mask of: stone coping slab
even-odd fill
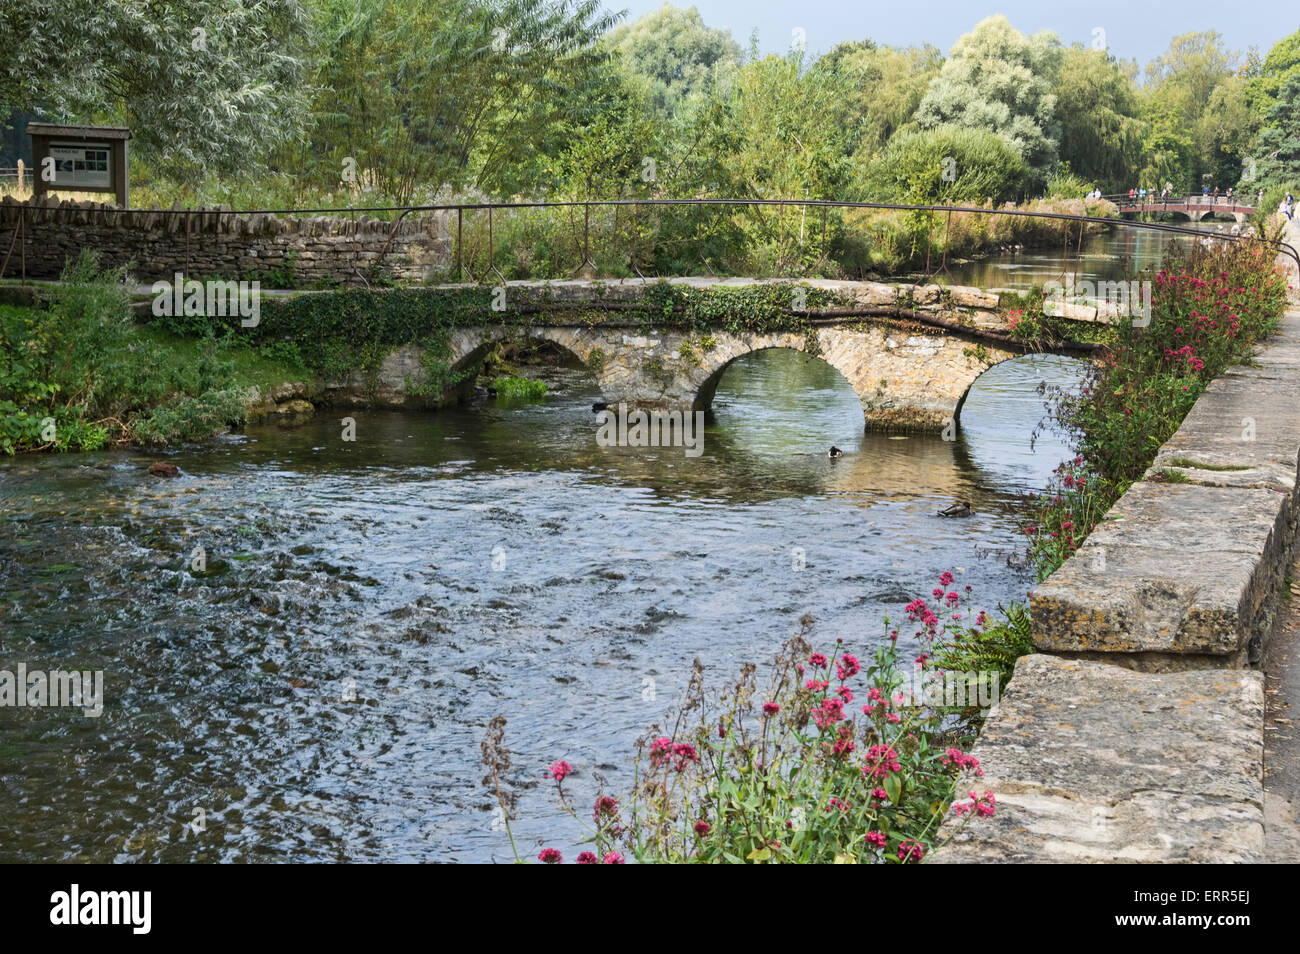
[[[1274,489],[1288,494],[1295,490],[1300,447],[1300,371],[1283,377],[1254,368],[1230,371],[1214,381],[1181,424],[1180,428],[1162,447],[1145,476],[1158,479],[1172,471],[1182,479],[1208,486]]]
[[[1150,674],[1097,662],[1034,654],[1020,659],[1002,700],[992,710],[972,754],[981,761],[984,777],[959,781],[957,794],[991,791],[998,802],[994,817],[965,819],[950,812],[935,843],[953,839],[929,857],[931,863],[1044,862],[1259,862],[1264,857],[1263,733],[1263,682],[1258,671],[1204,670]]]
[[[1191,484],[1139,482],[1131,488],[1071,558],[1030,596],[1034,643],[1037,649],[1061,653],[1186,654],[1221,657],[1216,664],[1231,669],[1246,664],[1248,646],[1281,582],[1277,570],[1283,567],[1288,535],[1289,497],[1270,489],[1208,487]],[[1157,658],[1123,660],[1143,668],[1162,668]],[[1215,665],[1213,658],[1195,664]]]

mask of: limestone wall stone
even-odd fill
[[[1246,671],[1206,671],[1148,674],[1095,662],[1032,654],[1020,659],[1004,696],[989,717],[973,751],[985,774],[965,787],[994,793],[997,808],[990,819],[949,814],[935,841],[947,844],[928,859],[933,863],[1247,863],[1264,861],[1264,796],[1262,780],[1264,691],[1261,673]]]
[[[367,217],[284,217],[272,214],[231,214],[228,209],[197,210],[121,210],[103,203],[60,201],[51,198],[20,203],[7,196],[0,203],[0,231],[6,249],[21,221],[24,231],[9,260],[5,277],[19,277],[24,266],[28,279],[58,279],[67,260],[87,247],[99,252],[102,266],[125,266],[137,282],[171,280],[178,271],[193,277],[247,278],[291,265],[297,284],[328,282],[361,284],[381,276],[400,282],[424,282],[450,261],[451,245],[445,213],[410,214],[398,224]]]

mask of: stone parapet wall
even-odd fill
[[[1035,646],[1042,651],[1104,660],[1140,669],[1243,668],[1260,657],[1262,635],[1270,629],[1297,538],[1297,475],[1300,453],[1300,312],[1292,312],[1252,364],[1231,369],[1213,382],[1156,457],[1144,480],[1135,483],[1073,556],[1035,590],[1031,602]]]
[[[192,278],[258,278],[269,271],[291,269],[296,284],[331,283],[362,284],[384,278],[399,282],[423,282],[440,274],[451,261],[452,249],[445,212],[413,213],[396,223],[363,216],[286,217],[270,213],[231,213],[228,208],[200,210],[121,210],[109,204],[44,199],[20,203],[7,196],[0,203],[0,246],[6,251],[20,227],[4,276],[40,279],[58,279],[67,261],[86,247],[98,251],[103,267],[126,267],[135,281],[171,280],[178,271]]]
[[[973,752],[985,772],[974,786],[992,792],[998,803],[994,817],[971,820],[951,810],[938,835],[934,863],[1011,862],[1259,862],[1272,858],[1288,827],[1264,807],[1264,675],[1247,667],[1258,660],[1283,596],[1286,572],[1295,555],[1300,461],[1300,311],[1293,310],[1251,365],[1230,369],[1209,387],[1149,468],[1075,554],[1031,595],[1034,645],[1046,653],[1021,657],[1003,699],[990,711]]]

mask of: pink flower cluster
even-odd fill
[[[888,711],[891,706],[891,702],[878,687],[872,687],[868,692],[868,703],[862,707],[863,713],[869,716],[874,716],[877,712],[884,715],[886,721],[892,724],[901,723],[901,718],[897,713]],[[906,700],[901,692],[895,695],[894,704],[901,707]]]
[[[652,741],[650,751],[651,766],[657,768],[667,763],[672,763],[677,772],[682,772],[690,762],[699,762],[699,755],[694,746],[688,743],[674,743],[669,737],[659,737]]]
[[[881,779],[892,773],[897,773],[902,771],[897,752],[892,745],[882,743],[873,745],[866,751],[866,760],[861,770],[864,777],[870,778]]]
[[[948,748],[945,754],[941,759],[941,764],[955,767],[959,770],[969,770],[978,777],[983,777],[983,771],[977,758],[956,748]]]
[[[924,847],[920,842],[913,839],[906,839],[900,844],[897,855],[901,861],[917,860],[918,861],[922,859],[925,853]]]
[[[994,814],[996,805],[995,797],[991,791],[985,791],[982,796],[978,796],[975,791],[969,792],[970,802],[958,802],[953,805],[954,812],[960,816],[972,812],[981,817],[990,817]]]
[[[844,719],[844,699],[835,695],[824,699],[812,712],[812,717],[821,730],[832,726]]]

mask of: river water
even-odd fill
[[[748,661],[767,661],[807,612],[816,618],[813,641],[828,649],[838,637],[865,659],[885,637],[883,620],[952,569],[984,608],[1023,597],[1033,581],[1016,553],[1018,494],[1041,485],[1069,448],[1029,437],[1044,414],[1038,384],[1072,385],[1083,370],[1073,359],[1027,355],[982,375],[964,406],[960,439],[866,435],[855,394],[829,365],[795,352],[767,351],[736,361],[720,385],[699,458],[671,448],[603,448],[595,440],[595,381],[580,371],[552,374],[553,392],[541,403],[490,402],[428,414],[354,412],[356,441],[344,441],[337,414],[292,430],[264,427],[165,455],[184,475],[169,481],[145,473],[152,456],[122,451],[0,460],[0,668],[103,670],[106,701],[98,719],[72,709],[0,708],[0,861],[507,860],[510,851],[480,780],[479,745],[488,719],[503,713],[515,764],[507,781],[521,793],[517,839],[528,857],[540,838],[573,854],[577,828],[558,810],[541,773],[557,757],[577,768],[569,787],[588,805],[600,772],[617,792],[627,787],[634,740],[673,705],[697,656],[717,682]],[[958,499],[972,501],[974,517],[945,521],[935,511]],[[825,457],[831,443],[847,451],[838,462]]]
[[[967,285],[989,289],[1005,288],[1023,291],[1042,287],[1049,281],[1065,282],[1064,275],[1073,275],[1076,281],[1111,282],[1131,278],[1140,270],[1159,263],[1174,243],[1186,244],[1188,238],[1160,231],[1117,226],[1106,232],[1085,237],[1080,251],[1071,246],[1069,256],[1064,259],[1062,246],[1003,253],[975,260],[951,264],[935,280],[945,284]],[[1203,232],[1209,236],[1228,231],[1232,226],[1231,222],[1209,220],[1201,223],[1182,221],[1169,223]]]

